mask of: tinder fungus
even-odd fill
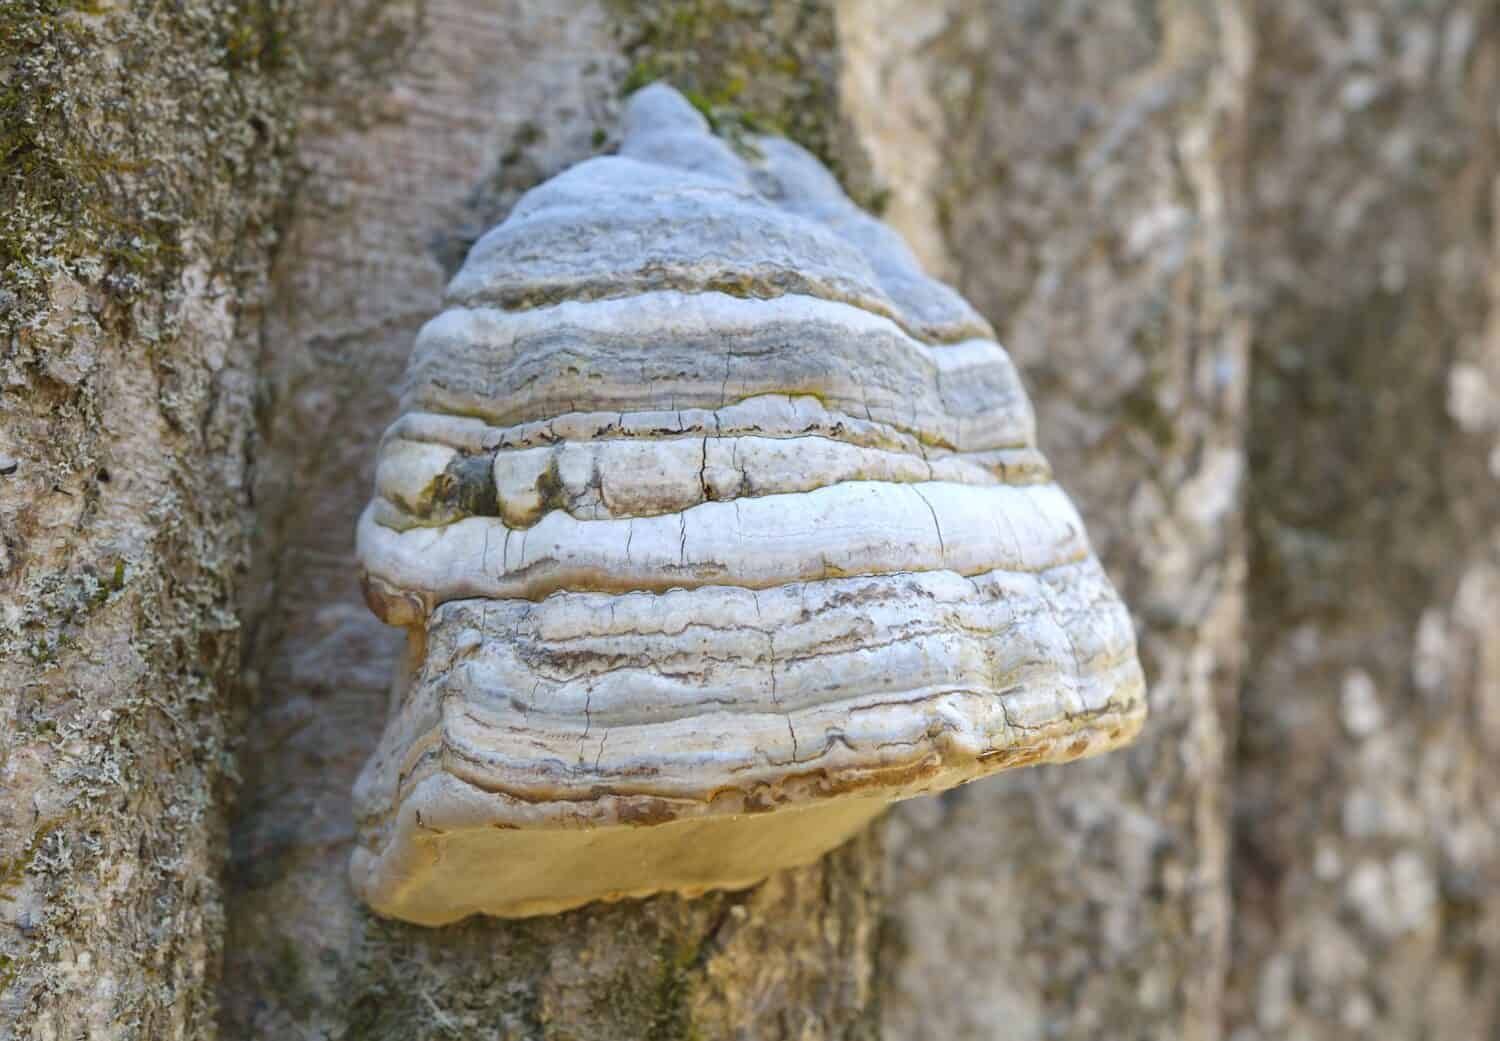
[[[938,792],[1000,770],[1092,755],[1130,740],[1146,708],[1130,620],[1090,548],[1080,518],[1036,447],[1033,415],[1014,366],[987,323],[953,291],[925,276],[898,235],[853,205],[814,157],[780,138],[722,141],[679,93],[654,85],[630,99],[619,154],[584,161],[526,194],[507,219],[478,242],[413,348],[400,416],[381,442],[374,499],[359,523],[358,548],[371,608],[410,635],[384,738],[357,785],[356,888],[377,912],[420,923],[551,913],[596,900],[749,886],[779,869],[814,861],[897,800]]]

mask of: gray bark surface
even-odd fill
[[[1241,656],[1244,556],[1237,506],[1245,464],[1246,312],[1235,258],[1236,210],[1250,53],[1244,14],[1235,3],[1159,5],[1148,16],[1128,5],[951,3],[844,8],[850,19],[874,15],[866,39],[891,42],[883,67],[907,88],[876,103],[910,108],[908,117],[877,113],[894,131],[873,161],[893,183],[892,220],[936,227],[927,250],[998,329],[1036,401],[1041,441],[1136,620],[1153,712],[1136,746],[1090,763],[1023,771],[898,809],[889,830],[892,943],[883,953],[891,987],[884,1000],[890,1038],[1216,1038],[1228,931],[1225,758]],[[931,158],[911,162],[913,128],[928,137]]]
[[[1134,4],[958,0],[467,0],[99,5],[0,0],[0,912],[0,1038],[381,1039],[799,1038],[1488,1039],[1500,1028],[1500,822],[1495,800],[1500,724],[1500,340],[1495,320],[1500,23],[1479,0],[1166,0]],[[684,89],[728,130],[782,130],[810,147],[993,321],[1033,394],[1042,443],[1136,619],[1154,713],[1138,746],[1093,762],[1028,770],[912,804],[819,864],[745,892],[594,907],[551,918],[424,929],[374,918],[354,900],[347,877],[353,779],[380,733],[400,635],[370,616],[357,590],[352,533],[412,339],[470,244],[537,181],[612,144],[621,90],[662,77]],[[225,805],[242,777],[231,836]]]
[[[247,438],[251,424],[254,317],[263,286],[291,82],[280,19],[270,8],[229,3],[83,11],[59,3],[0,4],[0,614],[0,1038],[198,1039],[213,1036],[215,976],[223,924],[218,882],[224,839],[229,696],[238,656],[235,586],[246,560]]]
[[[1263,3],[1255,6],[1260,58],[1256,75],[1248,236],[1257,282],[1250,434],[1251,625],[1235,788],[1235,964],[1225,1022],[1232,1038],[1491,1038],[1500,1027],[1500,803],[1500,655],[1500,341],[1496,337],[1495,195],[1500,162],[1494,107],[1500,85],[1500,24],[1491,3]]]

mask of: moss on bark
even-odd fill
[[[13,1037],[200,1038],[213,1034],[213,989],[221,923],[216,877],[223,832],[222,784],[228,762],[226,695],[238,653],[233,587],[244,558],[242,516],[250,395],[248,338],[273,237],[271,216],[292,127],[290,104],[296,77],[286,11],[272,2],[85,4],[49,0],[0,0],[0,307],[0,592],[0,861],[4,866],[0,1034]]]

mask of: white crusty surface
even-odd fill
[[[916,339],[891,320],[847,304],[790,292],[764,301],[713,291],[691,293],[665,289],[620,299],[586,302],[568,301],[512,313],[489,307],[453,307],[427,323],[417,338],[407,378],[407,408],[478,416],[502,427],[587,409],[622,412],[658,409],[718,408],[762,394],[811,395],[841,413],[921,433],[923,441],[962,450],[1021,445],[1034,439],[1033,420],[1012,361],[993,340],[971,339],[936,345]]]
[[[468,517],[445,525],[392,530],[367,511],[358,528],[358,547],[371,578],[422,598],[428,608],[447,600],[472,596],[537,599],[562,590],[623,592],[720,585],[766,588],[777,584],[842,576],[950,569],[967,576],[991,570],[1034,571],[1083,558],[1089,550],[1073,505],[1055,484],[977,486],[942,482],[900,483],[867,480],[843,482],[801,493],[755,496],[700,503],[677,512],[603,520],[580,520],[561,508],[547,513],[532,527],[512,529],[497,517]]]
[[[925,341],[950,342],[991,334],[988,323],[952,289],[925,276],[900,237],[849,202],[833,177],[811,155],[793,143],[767,137],[751,143],[757,155],[747,162],[709,132],[704,118],[676,92],[659,85],[640,90],[630,101],[620,155],[586,160],[530,191],[518,202],[508,219],[480,239],[448,289],[450,304],[530,307],[553,301],[626,297],[664,288],[695,292],[722,290],[754,299],[796,293],[850,304],[893,319]]]
[[[541,914],[596,899],[742,885],[822,854],[892,800],[941,790],[999,769],[1094,754],[1130,739],[1146,705],[1129,617],[1091,551],[1079,517],[1037,450],[1033,416],[1014,366],[985,323],[954,292],[924,276],[898,236],[852,205],[817,161],[787,141],[763,140],[745,157],[711,134],[699,114],[670,89],[652,86],[631,99],[620,155],[587,161],[527,194],[507,221],[480,240],[449,289],[451,307],[421,330],[408,372],[403,415],[388,431],[357,540],[372,608],[411,632],[410,674],[398,678],[387,732],[355,792],[361,837],[353,873],[361,894],[380,912],[432,924],[474,913]]]

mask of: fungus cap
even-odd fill
[[[1034,419],[1014,366],[985,321],[953,291],[925,276],[899,236],[851,203],[815,158],[783,139],[757,138],[737,152],[674,90],[652,85],[631,97],[620,154],[584,161],[524,195],[507,220],[480,239],[448,289],[447,309],[420,331],[408,371],[401,415],[381,443],[374,499],[359,522],[359,554],[371,608],[410,634],[384,737],[357,784],[354,884],[377,912],[421,923],[558,912],[593,900],[746,886],[832,849],[895,800],[936,792],[1002,769],[1087,756],[1129,741],[1145,718],[1144,688],[1129,617],[1088,545],[1081,520],[1036,448]]]

